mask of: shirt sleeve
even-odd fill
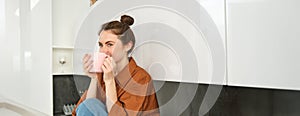
[[[86,99],[87,91],[85,91],[81,98],[80,98],[72,112],[72,116],[76,116],[76,110],[80,103],[81,103]]]
[[[118,99],[109,112],[108,111],[109,116],[121,116],[119,115],[126,116],[131,116],[150,115],[159,116],[159,112],[158,105],[155,92],[151,78],[148,74],[142,74],[136,75],[131,78],[126,86],[122,88],[120,88],[120,93],[118,95]]]
[[[105,99],[105,93],[102,91],[105,89],[103,85],[102,87],[103,84],[101,84],[102,82],[102,74],[98,74],[97,77],[98,75],[97,79],[98,77],[98,84],[97,95],[96,99],[97,98],[103,102]],[[76,116],[76,110],[79,105],[86,99],[87,94],[87,90],[86,90],[77,103],[75,107],[72,112],[72,116]],[[101,93],[103,94],[98,94]]]

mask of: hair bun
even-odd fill
[[[126,15],[122,15],[121,18],[121,22],[129,25],[130,26],[134,23],[134,19],[130,16]]]

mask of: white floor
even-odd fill
[[[1,116],[23,116],[21,114],[17,113],[6,108],[2,107],[1,109],[0,107],[0,112]]]
[[[47,116],[47,115],[40,112],[23,106],[15,103],[9,100],[6,100],[0,97],[0,116]]]

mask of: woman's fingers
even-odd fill
[[[91,55],[89,54],[85,54],[82,60],[83,64],[83,69],[86,75],[92,78],[96,78],[97,76],[97,74],[95,73],[90,72],[90,71],[93,67],[93,61],[91,59]]]
[[[85,54],[83,60],[83,68],[85,72],[90,72],[88,71],[92,68],[92,64],[93,62],[91,59],[90,61],[91,55],[87,54]]]
[[[103,72],[106,73],[104,72],[108,72],[104,64],[101,66]]]
[[[86,69],[90,66],[92,66],[93,61],[89,61],[84,64],[84,69]]]
[[[111,66],[113,69],[114,71],[116,68],[116,63],[112,57],[110,57]]]
[[[91,57],[91,55],[89,54],[85,54],[83,58],[83,62],[84,64],[89,61],[89,60]]]
[[[113,72],[114,68],[114,65],[112,64],[114,64],[112,60],[112,57],[109,57],[105,59],[103,64],[102,68],[104,72]]]
[[[93,61],[89,62],[88,61],[86,71],[89,72],[93,67],[92,62]]]
[[[108,60],[109,63],[111,68],[113,69],[115,67],[114,63],[115,65],[115,63],[112,57],[109,57]]]
[[[109,58],[105,59],[103,65],[104,67],[107,71],[111,69],[110,63],[109,63],[108,59]]]

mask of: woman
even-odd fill
[[[101,29],[98,34],[99,36],[99,41],[100,51],[108,55],[104,62],[102,66],[103,73],[92,73],[88,71],[92,68],[92,63],[90,59],[92,55],[85,55],[83,59],[83,67],[85,72],[91,79],[91,81],[88,89],[81,98],[73,112],[73,115],[109,115],[113,116],[138,115],[159,115],[158,105],[151,77],[145,70],[138,66],[136,64],[133,58],[128,58],[128,54],[131,52],[134,47],[135,42],[135,38],[133,33],[129,26],[130,26],[134,23],[134,19],[127,15],[123,15],[120,21],[113,21],[103,24]]]

